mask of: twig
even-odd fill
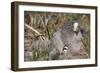
[[[24,25],[31,30],[39,35],[43,35],[42,34],[38,32],[38,31],[27,24]]]

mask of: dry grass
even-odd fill
[[[36,61],[51,60],[59,60],[62,56],[63,58],[61,59],[71,59],[78,58],[76,55],[76,57],[71,55],[68,56],[70,57],[64,57],[64,55],[59,53],[60,52],[56,49],[51,49],[50,42],[51,38],[52,38],[54,33],[58,31],[62,26],[70,20],[73,22],[75,21],[79,21],[79,19],[81,24],[82,22],[82,27],[83,25],[85,29],[85,26],[87,31],[89,30],[87,30],[89,27],[88,23],[89,24],[90,24],[89,21],[89,17],[88,19],[89,15],[87,13],[86,17],[88,18],[84,18],[83,15],[85,14],[80,14],[64,13],[58,13],[42,12],[27,12],[26,10],[25,15],[25,20],[24,22],[28,24],[30,26],[35,29],[39,32],[45,36],[42,37],[46,38],[44,40],[42,39],[41,41],[40,37],[36,37],[39,36],[34,32],[33,32],[27,28],[25,26],[25,35],[24,37],[28,39],[26,40],[30,40],[30,37],[32,42],[29,44],[32,46],[28,46],[31,48],[32,56],[31,54],[32,61]],[[85,53],[86,55],[84,56],[87,56],[87,54],[90,58],[90,38],[88,37],[84,37],[82,40],[83,45],[84,43]],[[29,48],[25,48],[27,47],[24,48],[28,50],[26,51],[24,52],[26,53],[30,52]],[[80,57],[79,58],[84,58],[83,56],[85,55],[83,55]],[[25,58],[27,58],[27,55],[25,55]],[[25,46],[28,44],[24,44]],[[29,61],[31,60],[26,60]],[[31,18],[32,17],[34,18]]]

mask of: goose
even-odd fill
[[[84,46],[81,40],[83,38],[82,35],[81,31],[80,30],[80,26],[79,22],[74,22],[74,23],[70,21],[68,21],[65,25],[61,27],[58,31],[53,34],[52,41],[50,42],[54,45],[50,45],[54,47],[52,48],[55,49],[55,48],[59,50],[60,53],[65,52],[67,52],[68,48],[70,50],[73,55],[81,52],[79,51],[82,50]],[[70,46],[66,47],[68,46],[65,46],[66,43],[70,43]]]

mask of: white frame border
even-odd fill
[[[19,43],[18,41],[19,45],[19,49],[18,53],[19,51],[18,58],[19,68],[28,68],[43,67],[58,66],[63,66],[67,65],[69,66],[74,65],[78,65],[91,64],[95,64],[95,45],[96,47],[95,42],[95,35],[94,35],[95,33],[95,21],[96,23],[95,18],[95,8],[94,10],[92,9],[87,9],[83,8],[85,9],[77,8],[69,8],[65,7],[67,8],[60,7],[56,7],[42,6],[33,6],[35,5],[31,6],[25,5],[26,6],[22,5],[17,6],[19,7],[19,12],[17,13],[19,13],[18,17],[19,15],[18,21],[19,21],[18,25],[19,23],[19,37],[18,35],[19,39]],[[64,12],[69,13],[83,13],[90,14],[91,16],[90,23],[91,21],[91,27],[90,25],[91,29],[91,58],[89,59],[71,60],[61,60],[57,61],[59,60],[51,61],[40,61],[36,62],[38,61],[34,62],[24,62],[24,11],[38,11],[53,12],[62,12],[66,13]],[[94,30],[92,30],[93,28]]]

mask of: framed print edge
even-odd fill
[[[12,2],[11,5],[11,70],[16,71],[23,71],[34,70],[38,70],[53,69],[68,68],[75,68],[84,67],[88,67],[97,66],[97,56],[98,58],[97,53],[97,7],[95,6],[89,6],[75,5],[70,5],[64,4],[66,5],[62,4],[54,4],[44,3],[40,3],[26,2]],[[91,9],[95,9],[95,38],[96,36],[95,41],[95,64],[91,64],[77,65],[72,65],[58,66],[43,67],[26,68],[19,68],[19,55],[18,57],[19,51],[18,53],[19,49],[19,44],[18,46],[19,42],[18,44],[19,40],[19,36],[18,38],[19,34],[19,22],[18,24],[19,20],[18,18],[19,18],[18,14],[19,16],[18,12],[19,14],[19,7],[18,6],[20,5],[30,5],[43,6],[58,7],[63,7],[76,8],[80,8]]]
[[[18,9],[16,2],[12,2],[11,5],[11,70],[16,71],[18,70],[18,15],[17,12],[18,14],[18,10],[17,7]]]
[[[98,7],[96,7],[95,10],[95,38],[96,36],[95,41],[95,46],[96,44],[95,48],[96,52],[95,50],[95,65],[98,66]]]

